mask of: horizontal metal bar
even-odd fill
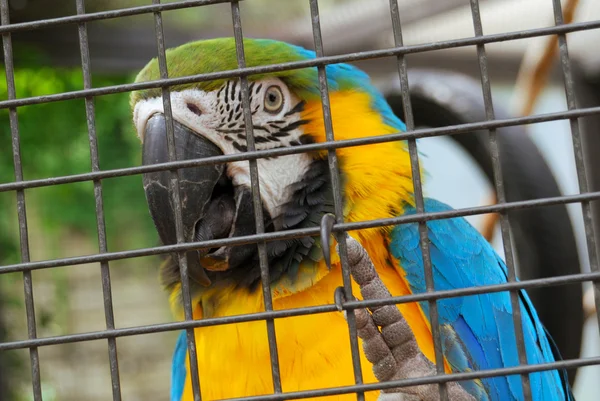
[[[368,384],[344,386],[312,390],[292,392],[262,396],[257,396],[226,399],[228,401],[279,401],[346,394],[395,388],[422,385],[463,381],[491,377],[512,375],[559,369],[579,367],[596,365],[600,365],[600,357],[590,357],[556,362],[504,368],[480,370],[463,373],[456,373],[397,380]]]
[[[193,242],[132,250],[89,255],[0,266],[0,274],[65,266],[84,264],[123,259],[216,247],[241,245],[253,243],[260,241],[272,241],[319,235],[319,227],[282,231],[197,242]],[[553,205],[575,203],[600,199],[600,191],[589,193],[537,199],[451,210],[451,211],[418,213],[391,218],[386,218],[349,223],[335,224],[332,232],[348,231],[427,221],[492,213]]]
[[[258,321],[333,312],[338,310],[335,304],[323,305],[238,315],[197,320],[165,323],[67,335],[15,341],[0,343],[0,351],[61,344],[156,333],[202,327]],[[593,272],[538,279],[510,282],[499,284],[440,291],[392,297],[385,299],[350,301],[342,303],[342,308],[347,311],[359,308],[435,300],[522,289],[538,288],[600,280],[600,272]]]
[[[90,13],[47,19],[9,24],[0,27],[0,33],[10,33],[22,31],[29,31],[63,25],[111,19],[165,11],[175,10],[230,2],[230,0],[188,0],[186,1],[180,1],[163,4],[159,4],[140,6]]]
[[[36,338],[37,342],[34,344],[29,340],[25,340],[0,343],[0,351],[26,348],[34,346],[44,346],[105,339],[130,336],[181,330],[192,328],[248,322],[269,319],[289,317],[306,315],[336,311],[335,305],[325,305],[302,308],[239,315],[215,318],[209,318],[196,320],[175,322],[108,330],[51,337],[41,338]]]
[[[146,89],[157,88],[221,79],[225,79],[256,74],[262,74],[339,63],[357,61],[376,58],[392,57],[401,55],[418,53],[484,44],[523,39],[541,36],[595,29],[600,28],[600,20],[595,20],[542,28],[458,39],[384,49],[350,53],[342,55],[319,57],[307,60],[222,71],[176,78],[171,78],[128,84],[109,86],[98,88],[31,97],[0,101],[0,109],[66,100],[83,98],[87,96],[97,96],[127,92]]]
[[[153,165],[140,166],[55,177],[15,182],[4,183],[0,184],[0,192],[49,186],[134,175],[152,172],[194,167],[211,164],[226,163],[237,161],[253,160],[267,157],[282,156],[322,150],[330,150],[356,146],[376,144],[402,140],[428,138],[441,136],[462,134],[480,130],[555,121],[600,114],[600,107],[591,107],[572,110],[535,115],[456,125],[438,128],[431,128],[417,129],[410,132],[401,132],[353,139],[302,145],[292,147],[278,148],[228,155],[153,164]]]

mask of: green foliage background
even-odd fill
[[[25,180],[69,175],[91,171],[89,142],[84,99],[76,99],[17,108],[18,116],[23,175]],[[58,246],[63,235],[75,232],[97,250],[97,235],[94,194],[92,181],[25,190],[30,236],[43,237],[43,247],[31,245],[32,260],[73,256],[79,251]],[[109,251],[123,250],[156,245],[158,240],[147,210],[140,175],[102,181],[104,206]],[[98,97],[94,99],[96,128],[99,149],[100,167],[103,170],[140,165],[140,143],[135,134],[128,103],[128,93]],[[73,91],[83,89],[82,69],[59,69],[47,67],[39,52],[31,51],[32,57],[15,70],[16,93],[19,98]],[[22,330],[16,334],[18,323],[7,321],[7,316],[17,316],[24,321],[22,273],[0,275],[0,315],[5,320],[0,327],[0,336],[10,339],[22,339]],[[21,263],[16,206],[16,192],[0,192],[0,265]],[[1,109],[0,114],[0,183],[15,181],[8,110]],[[48,325],[59,327],[60,316],[67,314],[68,296],[61,283],[65,281],[65,271],[50,271],[57,297],[63,304],[53,305],[46,316],[36,309],[38,332]],[[0,361],[2,375],[9,371],[11,376],[2,378],[12,392],[7,399],[23,399],[21,395],[15,394],[15,382],[29,380],[29,360],[7,353]],[[100,87],[132,82],[133,75],[95,75],[93,77],[93,87]],[[6,81],[0,78],[0,99],[7,99]],[[64,334],[53,330],[49,335]]]
[[[84,100],[73,100],[22,107],[18,110],[24,179],[54,177],[91,171],[90,156]],[[139,143],[133,131],[128,103],[128,93],[95,98],[96,122],[101,170],[139,165]],[[40,205],[40,214],[44,228],[51,236],[65,224],[88,235],[96,235],[96,216],[89,210],[94,204],[93,183],[85,182],[27,190],[26,198],[34,198],[33,202]],[[27,97],[82,89],[81,70],[59,70],[48,68],[25,68],[14,71],[18,97]],[[132,200],[144,199],[139,175],[119,179],[117,191],[114,181],[107,180],[103,183],[106,220],[117,221],[126,228],[130,221],[137,222],[147,215],[146,210],[132,210],[128,206]],[[14,181],[14,175],[10,128],[7,110],[0,110],[0,182]],[[11,218],[14,200],[3,197],[1,205],[1,220],[0,236],[3,263],[13,263],[17,261]],[[127,77],[109,77],[101,76],[94,79],[95,86],[105,86],[128,82]],[[6,99],[6,87],[3,82],[0,86],[0,97]]]

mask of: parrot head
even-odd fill
[[[176,85],[169,88],[177,160],[195,159],[244,153],[247,149],[246,132],[240,82],[235,78]],[[255,229],[249,161],[233,161],[227,163],[203,165],[179,170],[182,227],[185,243],[255,234]],[[249,75],[249,97],[256,150],[262,150],[326,141],[317,67]],[[318,226],[323,213],[334,212],[333,195],[326,152],[313,152],[257,159],[260,194],[266,232]],[[410,201],[412,186],[409,157],[404,142],[389,142],[363,147],[338,149],[345,220],[352,221],[397,216],[403,201]],[[403,131],[404,127],[364,72],[346,63],[326,66],[335,139],[350,139]],[[186,258],[195,291],[224,283],[254,289],[261,280],[257,244],[188,251]],[[220,38],[189,43],[166,51],[168,75],[172,78],[237,69],[237,62],[234,38]],[[134,123],[143,147],[143,164],[150,164],[169,161],[165,116],[160,88],[135,91],[131,96]],[[266,243],[271,283],[283,279],[294,282],[305,267],[317,265],[322,259],[319,241],[314,238],[301,238]],[[162,242],[167,245],[177,243],[174,211],[169,190],[170,171],[144,173],[143,181],[150,212]],[[244,39],[246,66],[251,67],[312,59],[316,55],[311,51],[282,42],[263,39]],[[155,58],[138,74],[136,82],[160,79],[158,62]],[[168,288],[178,284],[179,272],[175,257],[163,272],[163,281]],[[360,234],[368,237],[369,229]]]

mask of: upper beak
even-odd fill
[[[191,168],[179,169],[180,209],[182,220],[183,241],[190,242],[227,237],[230,232],[235,212],[235,206],[233,197],[215,194],[215,187],[225,179],[225,164],[211,164]],[[143,184],[150,212],[162,242],[166,245],[177,243],[175,212],[179,212],[173,205],[170,188],[171,172],[167,170],[143,174]],[[219,148],[207,139],[174,120],[174,136],[176,156],[177,160],[199,159],[223,154]],[[152,116],[146,124],[143,148],[143,165],[169,162],[165,116],[159,113]],[[210,285],[211,281],[200,263],[200,258],[208,252],[207,248],[203,251],[190,251],[186,253],[189,276],[203,286]]]

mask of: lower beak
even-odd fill
[[[143,174],[143,183],[150,213],[162,242],[166,245],[177,244],[175,212],[181,212],[183,237],[184,243],[228,237],[230,233],[235,213],[235,206],[233,197],[216,190],[225,180],[225,164],[217,164],[179,169],[180,209],[174,207],[171,196],[171,171],[152,172]],[[199,159],[223,154],[219,148],[207,139],[184,126],[174,121],[174,136],[176,160]],[[165,116],[161,114],[155,114],[148,121],[146,126],[143,147],[143,165],[169,162]],[[199,259],[208,253],[207,249],[199,251],[190,251],[186,253],[189,277],[205,287],[212,283]]]

